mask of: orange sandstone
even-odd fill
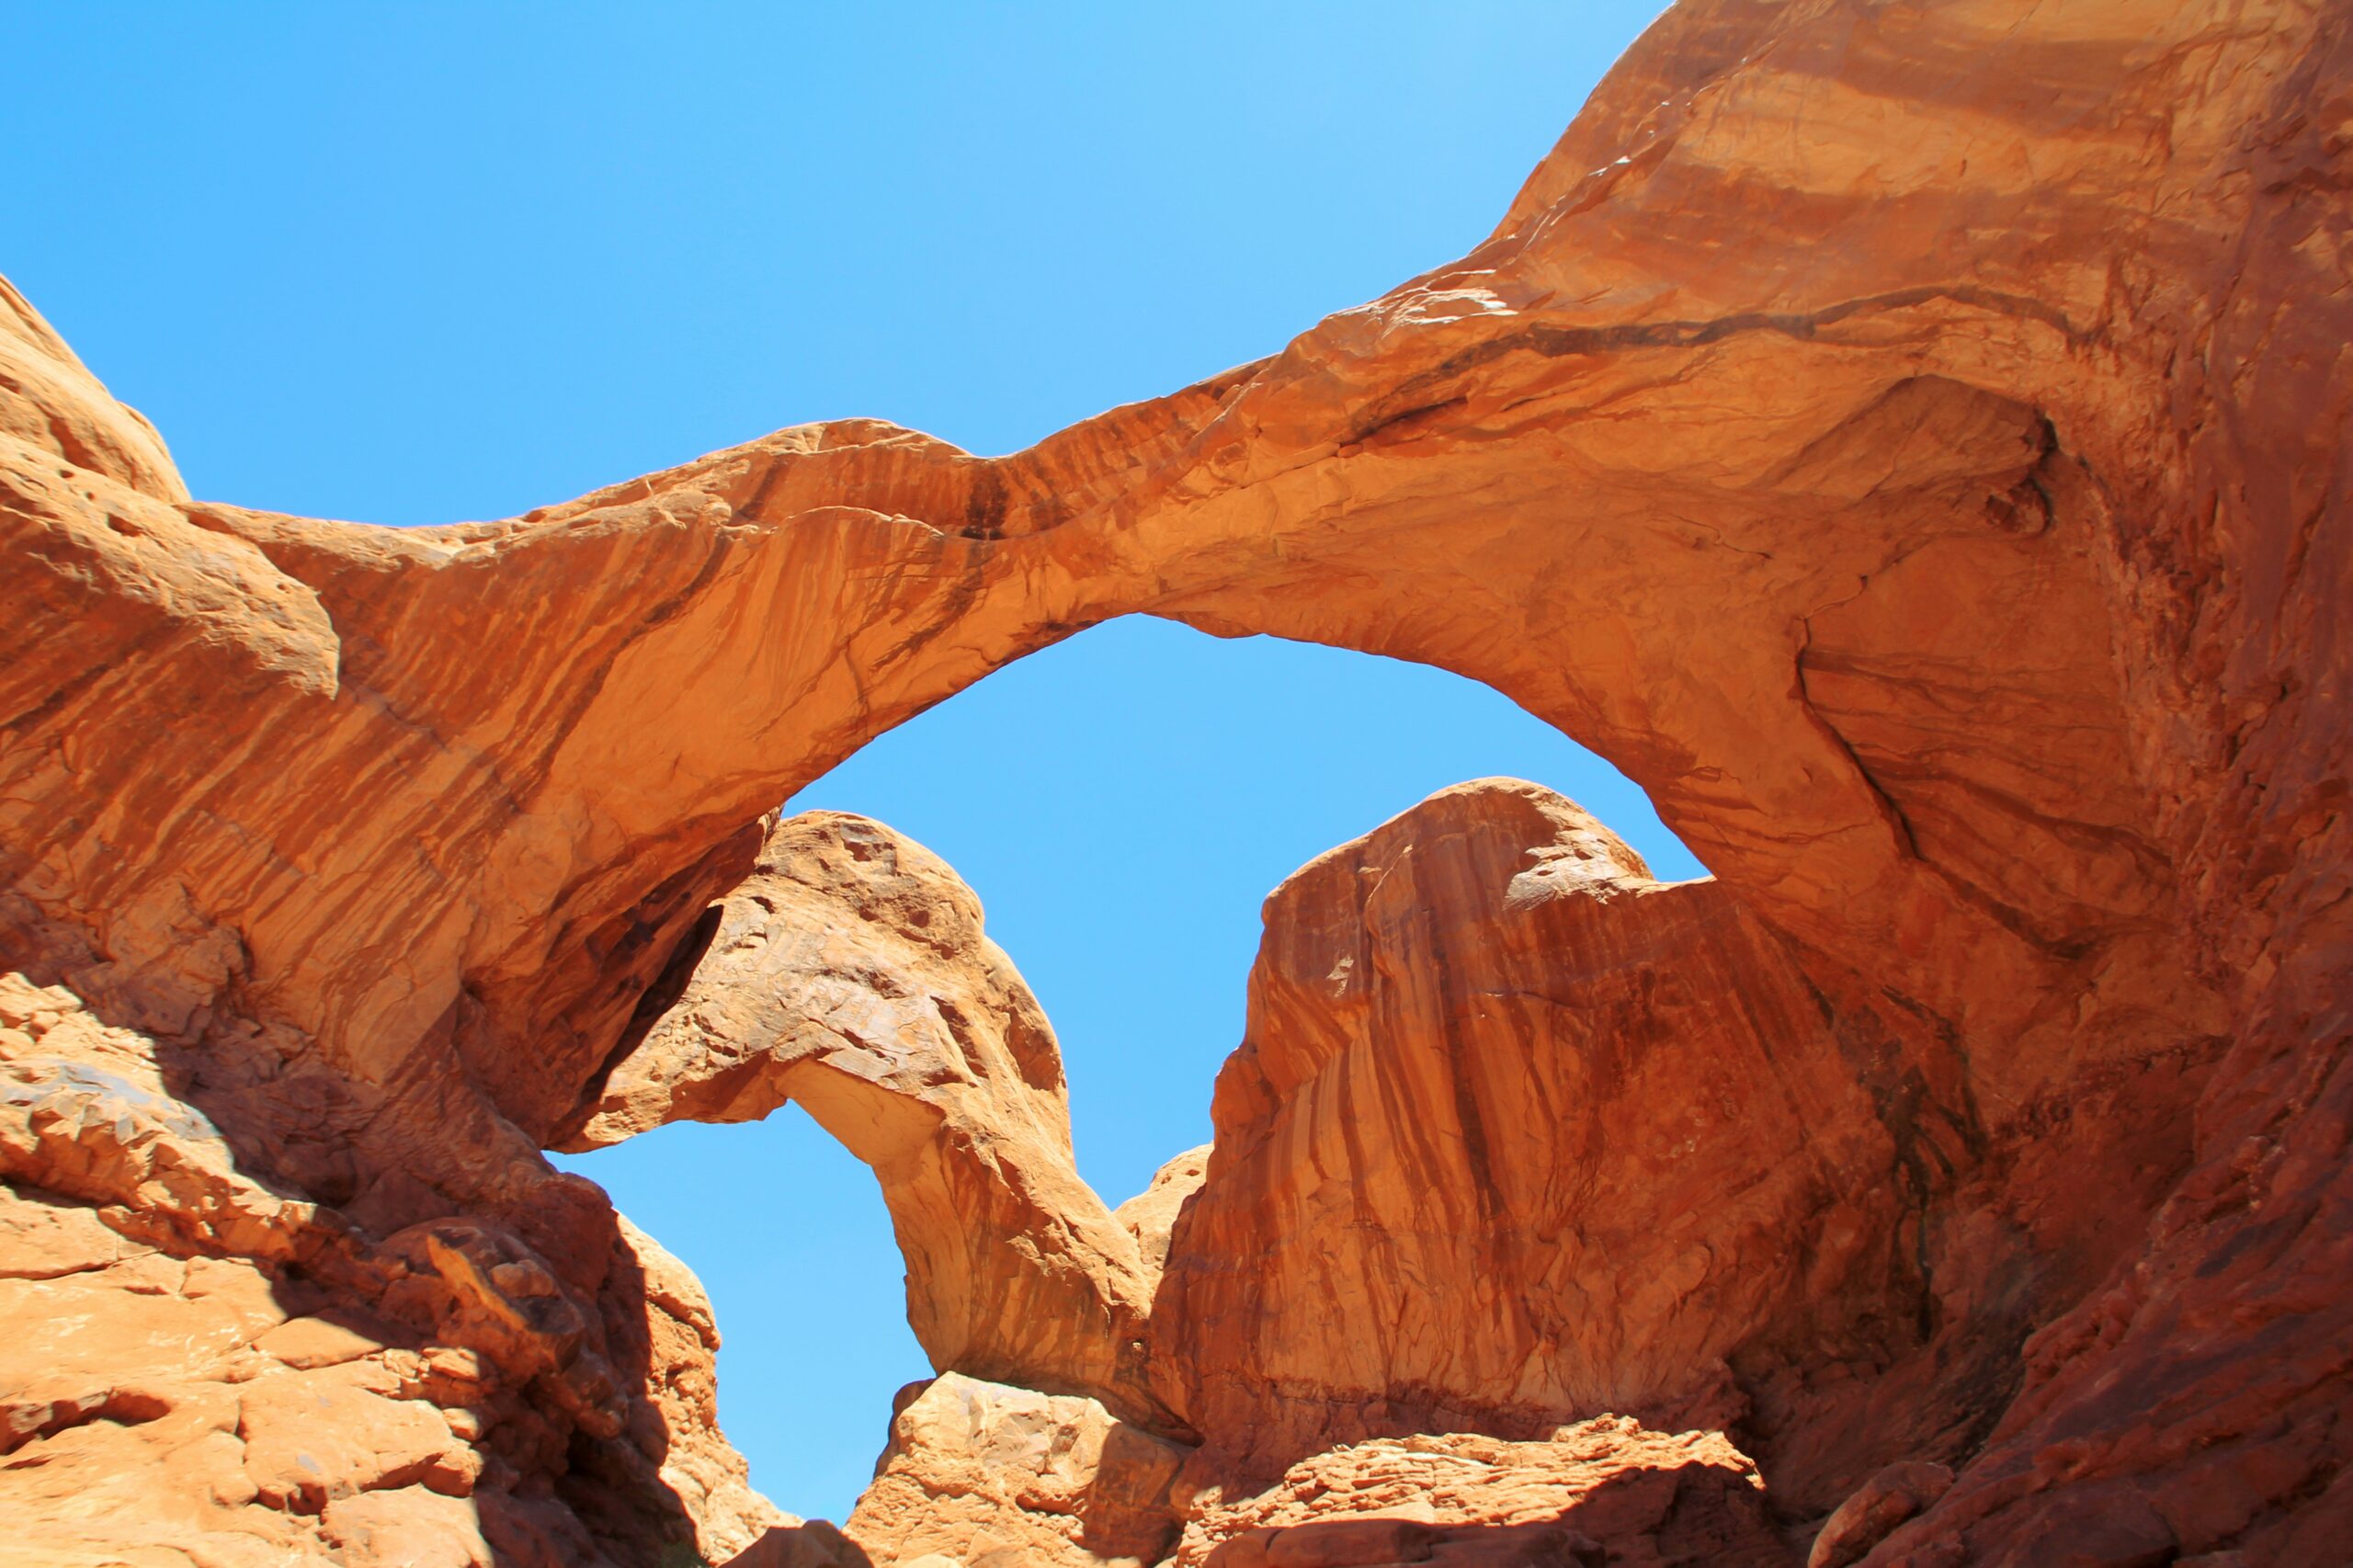
[[[10,1338],[76,1324],[7,1379],[0,1508],[45,1562],[419,1557],[846,1562],[870,1551],[766,1508],[710,1421],[709,1310],[542,1148],[597,1116],[712,905],[756,869],[764,812],[867,739],[1011,659],[1105,618],[1140,612],[1425,660],[1487,682],[1620,764],[1716,874],[1705,887],[1656,890],[1605,848],[1616,886],[1496,902],[1496,858],[1563,847],[1552,828],[1348,846],[1400,902],[1313,867],[1279,904],[1202,1184],[1172,1219],[1165,1274],[1091,1194],[978,1187],[994,1234],[1082,1214],[1069,1253],[1115,1260],[1063,1293],[1086,1312],[1143,1283],[1145,1423],[1203,1441],[1189,1483],[1222,1496],[1383,1424],[1542,1441],[1522,1425],[1620,1399],[1706,1424],[1752,1457],[1789,1551],[1890,1462],[1947,1463],[1954,1482],[1870,1548],[1869,1563],[2327,1560],[2353,1532],[2353,1226],[2347,665],[2346,183],[2353,42],[2330,6],[2111,0],[1961,0],[1933,6],[1686,0],[1631,51],[1478,249],[1223,376],[992,460],[872,421],[798,428],[510,521],[398,532],[191,501],[161,443],[13,293],[0,305],[0,1248]],[[1305,1177],[1355,1127],[1364,1224],[1333,1257],[1277,1259],[1324,1317],[1232,1289],[1209,1242],[1349,1204]],[[1010,1355],[1056,1399],[1135,1391],[1093,1320],[1005,1329],[954,1303],[934,1342]],[[284,1472],[268,1432],[297,1382],[348,1414],[316,1483]],[[890,1103],[978,1143],[1040,1091]],[[1296,967],[1350,946],[1391,962],[1373,1000]],[[1201,1367],[1279,1366],[1262,1408]],[[1554,1119],[1498,1096],[1516,1082],[1583,1095]],[[941,962],[961,986],[995,984],[980,949]],[[1366,1089],[1444,1089],[1420,1106],[1364,1105]],[[1628,1089],[1654,1060],[1670,1072],[1656,1103]]]

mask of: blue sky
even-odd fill
[[[1458,4],[1447,6],[152,6],[8,7],[16,72],[0,107],[12,195],[0,214],[0,264],[116,392],[156,420],[199,497],[403,525],[508,515],[797,422],[875,414],[992,453],[1245,360],[1476,243],[1656,4]],[[1501,772],[1543,780],[1587,804],[1671,877],[1698,871],[1622,778],[1494,693],[1438,671],[1260,638],[1225,643],[1160,622],[1102,627],[1022,663],[880,740],[796,801],[874,814],[940,851],[974,886],[1063,1040],[1081,1169],[1114,1202],[1206,1132],[1211,1077],[1238,1039],[1261,899],[1295,867],[1451,781]],[[703,1276],[722,1326],[722,1419],[766,1491],[793,1511],[841,1518],[871,1469],[895,1387],[928,1370],[904,1326],[899,1261],[872,1178],[790,1109],[756,1128],[673,1128],[574,1164]]]

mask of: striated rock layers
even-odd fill
[[[1815,1544],[1873,1564],[2327,1562],[2353,1535],[2353,897],[2347,797],[2347,193],[2353,44],[2341,6],[2134,0],[1688,0],[1631,51],[1478,250],[1223,376],[989,460],[873,421],[798,428],[510,521],[396,532],[190,500],[160,442],[12,292],[0,305],[0,1278],[3,1554],[40,1562],[962,1560],[998,1509],[997,1552],[1091,1551],[1114,1431],[1190,1449],[1166,1496],[1179,1553],[1330,1564],[1534,1551],[1679,1560]],[[764,827],[761,813],[870,737],[1029,650],[1135,612],[1420,659],[1489,683],[1621,765],[1716,878],[1665,888],[1566,802],[1515,786],[1448,793],[1306,869],[1273,899],[1245,1047],[1219,1082],[1214,1151],[1115,1214],[1074,1181],[1050,1034],[954,881],[910,846],[847,818]],[[678,1116],[751,1115],[798,1097],[877,1165],[909,1255],[913,1314],[952,1391],[902,1411],[863,1544],[767,1509],[712,1425],[710,1312],[685,1273],[540,1154]],[[1534,1513],[1434,1478],[1500,1443],[1556,1481]],[[1699,1467],[1654,1519],[1599,1529],[1595,1465],[1659,1474]],[[920,1496],[960,1499],[965,1538],[916,1547]],[[1074,1460],[1012,1460],[991,1435],[1020,1430]]]
[[[1301,870],[1268,899],[1245,1041],[1219,1076],[1207,1180],[1178,1218],[1154,1317],[1154,1375],[1217,1450],[1277,1470],[1302,1452],[1374,1434],[1471,1429],[1529,1436],[1597,1411],[1637,1411],[1722,1427],[1750,1398],[1790,1399],[1792,1380],[1858,1367],[1904,1384],[1915,1420],[1873,1436],[1904,1450],[1952,1437],[1953,1399],[1922,1402],[1924,1374],[1896,1364],[1921,1354],[1935,1313],[1949,1380],[1968,1373],[1972,1347],[2005,1325],[1977,1321],[1985,1288],[1918,1256],[1952,1244],[1923,1233],[1899,1139],[1840,1048],[1822,1003],[1780,945],[1713,881],[1660,886],[1629,848],[1567,801],[1533,786],[1495,779],[1447,791]],[[1778,1469],[1776,1486],[1818,1488],[1815,1426],[1839,1430],[1834,1468],[1874,1461],[1846,1428],[1863,1417],[1855,1388],[1802,1398],[1802,1425],[1775,1421],[1775,1437],[1802,1449]]]

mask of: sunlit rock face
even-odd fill
[[[1198,1507],[1174,1560],[1182,1568],[1263,1568],[1289,1562],[1432,1562],[1454,1568],[1516,1568],[1612,1562],[1708,1564],[1711,1568],[1760,1568],[1788,1561],[1788,1551],[1770,1526],[1762,1482],[1753,1462],[1717,1432],[1651,1432],[1631,1417],[1604,1415],[1556,1429],[1540,1440],[1512,1442],[1477,1434],[1427,1434],[1362,1442],[1308,1456],[1261,1494],[1220,1498]]]
[[[1208,1176],[1177,1221],[1154,1318],[1154,1375],[1222,1456],[1274,1470],[1338,1439],[1467,1428],[1532,1437],[1597,1411],[1649,1411],[1717,1427],[1745,1413],[1740,1385],[1780,1387],[1802,1366],[1891,1365],[1917,1349],[1935,1285],[1900,1240],[1923,1195],[1906,1192],[1897,1136],[1838,1041],[1838,1021],[1777,940],[1713,881],[1662,886],[1631,850],[1573,803],[1533,785],[1492,779],[1444,792],[1298,872],[1268,899],[1245,1041],[1220,1074]],[[1884,1440],[1908,1446],[1938,1426],[1923,1417]],[[1964,1312],[1949,1315],[1957,1338],[1989,1333]]]
[[[825,938],[1001,1016],[935,1060],[987,1085],[957,1097],[793,1052],[798,1028],[725,1038],[801,1084],[846,1077],[983,1225],[959,1241],[927,1198],[937,1350],[1185,1446],[1192,1523],[1339,1449],[1440,1435],[1535,1444],[1604,1415],[1717,1435],[1753,1465],[1776,1538],[1802,1561],[1816,1523],[1899,1464],[1949,1467],[1950,1488],[1843,1515],[1870,1563],[2329,1560],[2353,1533],[2353,1313],[2347,669],[2345,181],[2353,44],[2331,8],[2104,0],[1968,0],[1930,6],[1691,0],[1632,49],[1473,255],[1320,324],[1271,358],[989,460],[873,421],[802,427],[510,521],[398,532],[188,500],[161,444],[12,293],[0,319],[0,1241],[8,1552],[267,1560],[837,1562],[892,1556],[767,1509],[711,1421],[710,1317],[697,1292],[542,1147],[707,1107],[654,1094],[664,1014],[722,953],[698,943],[773,845],[761,813],[867,739],[1013,657],[1131,611],[1425,660],[1490,683],[1624,767],[1716,880],[1662,889],[1540,795],[1448,796],[1308,869],[1278,897],[1199,1187],[1116,1215],[1057,1176],[1051,1085],[1011,974],[980,946],[923,958],[889,917]],[[1052,1321],[991,1323],[989,1234],[1051,1235],[1020,1299]],[[1406,1548],[1392,1524],[1258,1549],[1272,1562]],[[1043,1151],[986,1174],[989,1118],[1019,1115]],[[334,1415],[292,1460],[272,1430],[307,1399]],[[805,996],[817,976],[745,960],[742,983]],[[837,866],[806,908],[837,907],[870,873]],[[1315,1252],[1283,1227],[1339,1215],[1352,1227]]]
[[[968,1562],[984,1558],[1057,1568],[1086,1568],[1102,1562],[1159,1562],[1175,1546],[1194,1493],[1185,1471],[1189,1449],[1118,1419],[1093,1398],[1051,1395],[949,1374],[904,1392],[876,1476],[847,1523],[850,1536],[879,1561],[904,1562],[933,1554]]]
[[[1075,1172],[1061,1053],[1046,1017],[1006,955],[984,936],[980,901],[937,856],[875,822],[842,813],[812,812],[778,824],[750,875],[718,904],[680,960],[693,965],[680,990],[624,1047],[572,1146],[598,1147],[672,1120],[751,1121],[794,1100],[877,1173],[908,1266],[910,1324],[935,1364],[1026,1386],[1104,1397],[1129,1413],[1169,1424],[1146,1390],[1135,1349],[1150,1292],[1135,1240]]]

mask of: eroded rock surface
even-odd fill
[[[973,1568],[1035,1563],[1043,1568],[1095,1568],[1097,1563],[1157,1564],[1175,1543],[1191,1495],[1184,1470],[1191,1451],[1117,1419],[1094,1399],[1044,1394],[949,1373],[904,1393],[878,1472],[847,1524],[848,1534],[884,1568],[937,1554]]]
[[[908,1267],[909,1322],[936,1367],[1029,1386],[1095,1394],[1161,1415],[1145,1387],[1136,1341],[1151,1294],[1136,1244],[1075,1171],[1062,1060],[1051,1026],[1009,959],[984,935],[980,901],[938,857],[877,822],[837,812],[811,812],[779,823],[767,836],[752,873],[712,910],[681,960],[693,967],[636,1039],[627,1042],[570,1146],[595,1148],[671,1120],[750,1121],[796,1101],[878,1175]]]
[[[1707,1565],[1711,1568],[1778,1568],[1792,1560],[1768,1523],[1762,1480],[1752,1462],[1719,1434],[1652,1432],[1628,1417],[1600,1416],[1557,1430],[1540,1440],[1512,1442],[1480,1435],[1441,1434],[1366,1441],[1303,1458],[1262,1494],[1208,1502],[1187,1529],[1176,1560],[1180,1568],[1352,1568],[1423,1562],[1461,1568],[1598,1568],[1601,1563]]]
[[[1908,1210],[1896,1142],[1837,1042],[1835,1020],[1777,940],[1715,881],[1656,884],[1636,855],[1571,801],[1532,784],[1492,779],[1447,790],[1303,869],[1268,898],[1245,1040],[1219,1077],[1207,1178],[1176,1225],[1154,1316],[1154,1370],[1170,1403],[1235,1463],[1279,1469],[1298,1455],[1374,1434],[1476,1429],[1530,1436],[1599,1410],[1674,1412],[1720,1427],[1746,1413],[1728,1362],[1755,1381],[1844,1360],[1880,1371],[1915,1349],[1931,1286],[1896,1241]]]
[[[1181,1153],[1163,1165],[1145,1191],[1124,1201],[1114,1210],[1114,1217],[1135,1240],[1147,1284],[1156,1287],[1165,1265],[1174,1230],[1185,1209],[1205,1180],[1211,1146],[1205,1145]]]
[[[1952,1471],[1939,1464],[1908,1461],[1884,1469],[1835,1510],[1815,1536],[1806,1558],[1806,1568],[1843,1568],[1866,1557],[1893,1528],[1925,1510],[1951,1488]]]
[[[609,1210],[597,1290],[569,1284],[542,1255],[502,1225],[453,1217],[373,1237],[335,1209],[282,1195],[243,1173],[222,1132],[169,1090],[153,1039],[96,1019],[69,992],[0,974],[0,1515],[26,1527],[0,1544],[0,1561],[41,1564],[139,1562],[571,1563],[645,1562],[686,1545],[718,1562],[796,1523],[747,1487],[744,1463],[716,1430],[710,1309],[691,1275]],[[601,1200],[588,1184],[558,1177],[552,1184],[583,1208]]]
[[[1928,6],[1686,0],[1632,49],[1474,253],[1317,325],[1273,358],[991,460],[874,421],[801,427],[509,521],[393,531],[189,501],[160,442],[11,294],[0,335],[0,963],[42,1001],[0,1024],[13,1288],[91,1292],[93,1344],[188,1345],[181,1366],[54,1346],[63,1381],[10,1388],[6,1508],[89,1557],[361,1553],[403,1529],[462,1561],[461,1503],[492,1549],[531,1562],[826,1551],[717,1480],[731,1462],[688,1392],[709,1346],[654,1296],[608,1205],[539,1154],[574,1129],[708,908],[755,867],[761,814],[876,733],[1074,629],[1133,611],[1421,659],[1487,682],[1621,765],[1717,875],[1715,942],[1759,952],[1762,995],[1803,992],[1845,1074],[1776,1055],[1762,1103],[1824,1107],[1802,1130],[1729,1103],[1721,1168],[1779,1147],[1799,1167],[1699,1214],[1732,1234],[1678,1274],[1728,1304],[1722,1321],[1673,1301],[1541,1341],[1473,1275],[1419,1281],[1482,1332],[1349,1346],[1327,1415],[1301,1395],[1321,1370],[1184,1256],[1189,1225],[1250,1226],[1228,1164],[1285,1212],[1316,1200],[1275,1151],[1222,1134],[1159,1289],[1231,1305],[1233,1338],[1286,1358],[1278,1449],[1352,1420],[1495,1424],[1604,1392],[1676,1398],[1720,1355],[1771,1497],[1810,1520],[1891,1461],[1950,1461],[1954,1485],[1875,1547],[1870,1563],[2327,1560],[2353,1532],[2353,1222],[2347,668],[2346,152],[2353,128],[2353,40],[2333,6],[1970,0]],[[397,1357],[470,1352],[495,1388],[472,1492],[404,1415],[336,1452],[355,1491],[304,1515],[250,1502],[233,1361],[273,1330],[269,1312],[376,1335],[378,1373],[275,1362],[266,1377],[333,1381],[330,1405],[439,1403]],[[1740,1241],[1752,1205],[1785,1221],[1857,1218],[1860,1237],[1812,1234],[1832,1324],[1818,1346],[1784,1333],[1800,1280]],[[1430,1120],[1454,1137],[1400,1157],[1459,1172],[1499,1035],[1445,996],[1435,1013],[1478,1055]],[[1312,1067],[1319,1002],[1307,978],[1233,1079]],[[1820,1139],[1895,1170],[1885,1198],[1810,1208]],[[1401,1057],[1339,1050],[1334,1086],[1436,1065],[1418,1036]],[[1172,1363],[1147,1376],[1203,1412],[1215,1450],[1222,1393]],[[1156,1308],[1150,1340],[1217,1345],[1222,1330]],[[1415,1209],[1361,1156],[1378,1229]],[[1295,1278],[1382,1279],[1370,1255],[1293,1268]],[[1528,1190],[1510,1153],[1456,1202]],[[1607,1259],[1568,1247],[1580,1290],[1608,1281]],[[1388,993],[1420,1007],[1438,980],[1397,973]],[[1432,976],[1513,966],[1442,952]],[[1371,945],[1416,951],[1407,910]],[[1461,1209],[1485,1238],[1520,1221]]]

